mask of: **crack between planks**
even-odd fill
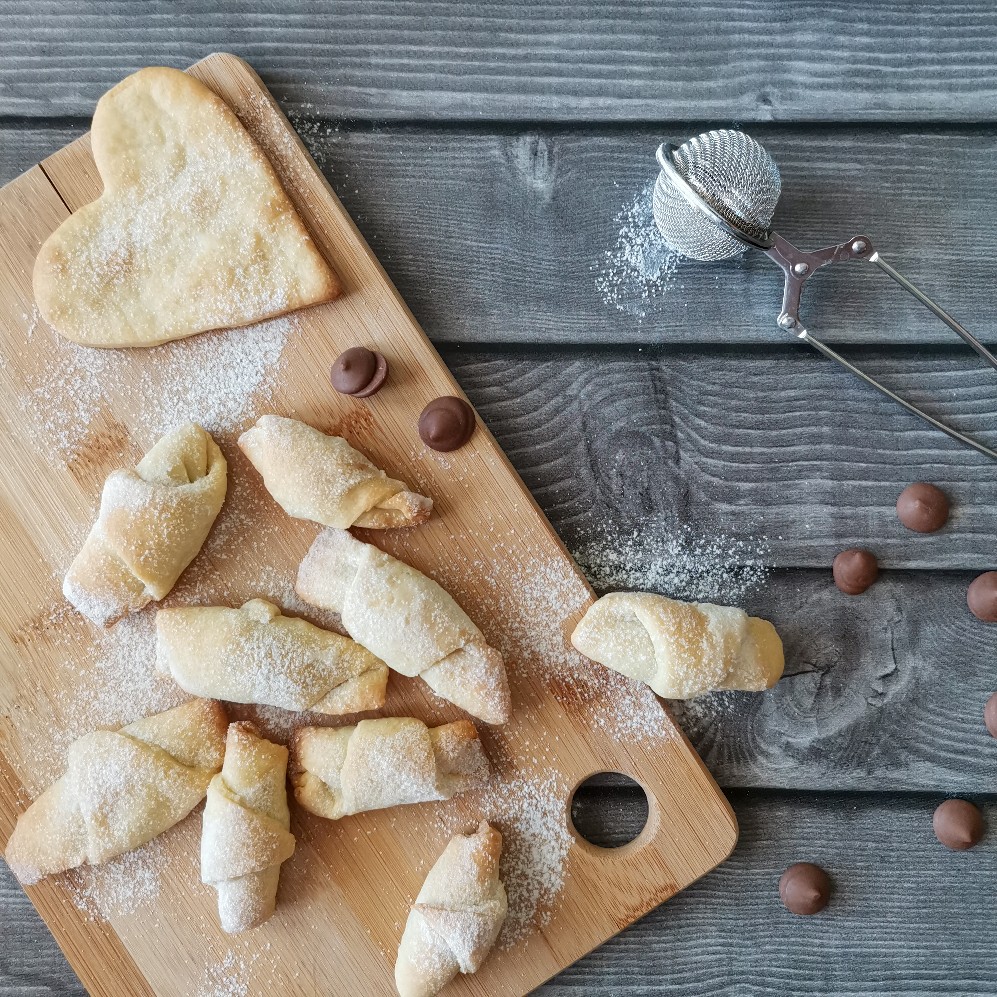
[[[72,214],[73,210],[66,201],[56,185],[52,178],[46,170],[43,162],[39,162],[37,165],[64,206],[69,213]]]

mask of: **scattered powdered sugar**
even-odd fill
[[[653,180],[613,219],[620,228],[614,246],[605,251],[596,278],[596,287],[605,303],[639,319],[645,318],[655,303],[666,294],[683,258],[668,247],[655,225],[652,213],[652,198],[654,186]]]
[[[254,965],[258,958],[258,952],[245,958],[230,950],[217,965],[207,966],[203,979],[196,992],[196,997],[243,997],[248,994]]]
[[[290,114],[289,118],[296,132],[319,167],[326,173],[336,173],[337,160],[332,154],[334,148],[333,143],[338,139],[340,131],[340,122],[332,122],[315,117],[297,114]]]
[[[574,839],[568,828],[565,803],[569,789],[559,772],[528,778],[498,772],[475,803],[481,817],[494,825],[504,835],[500,872],[508,897],[508,912],[499,942],[504,948],[513,945],[548,922],[556,899],[564,884],[567,857]],[[449,830],[458,834],[466,822],[455,809],[448,820]]]
[[[772,566],[767,561],[770,551],[767,539],[755,536],[737,537],[719,530],[699,534],[687,525],[675,527],[651,520],[642,526],[626,531],[611,527],[602,527],[581,538],[574,546],[573,555],[595,588],[600,591],[615,590],[651,591],[674,598],[690,601],[736,604],[766,584]]]
[[[592,598],[590,592],[563,555],[537,556],[524,560],[500,544],[494,549],[496,563],[475,562],[472,566],[476,577],[489,588],[488,619],[481,622],[496,629],[488,637],[502,652],[509,670],[541,679],[555,697],[615,740],[634,742],[672,737],[674,729],[660,703],[647,687],[585,658],[570,645],[569,632]],[[495,569],[498,561],[513,575],[512,584],[502,588],[502,574]]]
[[[204,334],[158,346],[153,350],[105,350],[82,347],[59,336],[43,323],[38,324],[33,335],[45,335],[51,340],[35,350],[46,357],[45,366],[27,373],[27,390],[19,400],[24,411],[64,461],[73,461],[92,434],[101,412],[113,409],[114,399],[132,398],[129,431],[151,440],[191,420],[215,434],[240,428],[260,403],[268,400],[279,379],[284,348],[297,329],[296,319],[283,317],[245,328]]]
[[[67,874],[72,887],[71,893],[74,904],[92,920],[106,920],[116,916],[127,915],[151,907],[159,896],[162,871],[175,860],[167,844],[167,835],[161,835],[140,848],[124,854],[100,866],[81,866]]]
[[[32,745],[31,791],[36,794],[65,771],[68,745],[88,732],[102,728],[117,728],[138,719],[176,706],[191,698],[169,678],[155,669],[155,631],[154,610],[131,615],[107,630],[94,629],[93,651],[82,659],[66,654],[63,667],[75,673],[65,701],[57,704],[63,720]]]

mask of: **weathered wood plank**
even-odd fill
[[[0,186],[9,182],[38,163],[46,156],[75,139],[89,127],[89,121],[78,121],[38,124],[29,120],[3,123],[0,127]]]
[[[839,594],[827,572],[780,572],[759,592],[742,600],[749,612],[771,619],[785,640],[786,674],[774,689],[764,694],[718,693],[675,707],[673,713],[723,787],[869,791],[893,789],[971,792],[992,791],[997,741],[988,734],[982,720],[985,701],[997,688],[997,627],[978,622],[966,609],[965,590],[972,575],[888,573],[861,598]]]
[[[942,796],[920,795],[895,798],[736,792],[731,796],[741,825],[741,841],[729,862],[537,991],[545,997],[609,993],[620,996],[705,994],[734,997],[757,993],[789,997],[879,995],[991,997],[997,965],[992,940],[997,929],[997,909],[991,900],[997,885],[997,864],[992,860],[994,831],[978,849],[961,855],[944,850],[931,835],[931,812]],[[0,862],[0,933],[8,941],[0,955],[0,993],[7,997],[70,997],[82,993],[48,932]],[[778,901],[777,880],[787,865],[797,860],[816,860],[830,870],[836,889],[831,907],[810,920],[789,915]],[[637,799],[628,792],[587,793],[579,808],[579,825],[606,845],[636,830]],[[984,805],[991,824],[997,823],[997,806]]]
[[[837,592],[827,572],[778,572],[758,592],[740,600],[748,611],[772,620],[783,638],[786,655],[786,676],[766,694],[715,693],[687,703],[672,703],[672,712],[720,784],[728,788],[781,788],[789,790],[862,791],[906,790],[969,793],[992,789],[997,745],[982,722],[984,702],[997,688],[993,665],[997,652],[997,627],[980,624],[965,609],[966,576],[895,573],[885,576],[862,598],[849,598]],[[620,779],[606,775],[599,785],[617,785]]]
[[[458,131],[398,127],[347,131],[313,118],[296,119],[302,135],[410,305],[437,342],[790,343],[774,323],[781,299],[780,272],[757,253],[728,264],[682,263],[655,282],[645,279],[666,257],[651,241],[642,249],[630,235],[631,262],[612,261],[622,222],[616,217],[654,177],[653,151],[662,137],[696,134],[704,123],[624,131]],[[986,340],[997,341],[990,290],[997,276],[997,231],[987,199],[997,140],[994,129],[753,128],[783,167],[785,196],[776,219],[785,235],[810,248],[867,230],[889,259],[951,308],[969,328]],[[853,263],[821,274],[807,291],[804,316],[830,341],[862,343],[958,344],[958,340],[934,317],[872,268]],[[0,179],[9,179],[66,140],[72,130],[63,126],[52,133],[21,128],[0,130]],[[645,211],[645,229],[656,239]]]
[[[81,997],[85,992],[49,931],[28,898],[3,861],[0,861],[0,936],[3,940],[0,950],[0,996],[7,997]]]
[[[731,860],[536,992],[546,997],[596,993],[625,997],[702,994],[736,997],[752,994],[794,997],[884,997],[891,994],[912,997],[991,997],[997,972],[997,956],[993,944],[997,915],[992,899],[997,882],[993,829],[975,852],[955,853],[945,850],[931,835],[931,813],[942,797],[815,796],[737,793],[731,797],[741,825],[741,840]],[[788,914],[778,900],[777,880],[788,864],[801,860],[818,862],[830,871],[836,888],[831,905],[817,917],[803,918]],[[625,826],[634,808],[621,799],[608,825]],[[984,806],[992,827],[997,821],[997,806]],[[611,805],[612,797],[604,797],[599,806]]]
[[[435,3],[344,0],[319,4],[282,4],[243,0],[219,6],[140,0],[80,4],[61,0],[4,0],[0,7],[4,30],[0,52],[0,114],[87,114],[98,96],[126,73],[151,62],[185,66],[213,50],[231,50],[249,60],[276,94],[290,105],[312,105],[328,116],[358,118],[625,120],[706,117],[770,120],[992,119],[997,91],[997,66],[991,42],[997,27],[997,12],[983,0],[910,4],[841,0],[821,5],[748,0],[732,10],[729,4],[645,3],[484,3],[451,6]]]
[[[778,349],[740,351],[580,349],[545,356],[538,350],[487,351],[446,348],[444,357],[569,547],[576,552],[639,532],[649,562],[667,550],[676,529],[687,528],[702,539],[721,533],[750,539],[765,560],[778,566],[827,568],[837,551],[856,545],[872,547],[886,568],[954,568],[983,570],[997,567],[997,483],[992,462],[944,436],[805,347],[792,343]],[[958,348],[951,352],[862,351],[861,363],[887,383],[972,434],[997,444],[997,376]],[[911,480],[933,480],[950,494],[953,510],[949,526],[934,535],[915,534],[902,527],[895,514],[896,497]]]
[[[622,134],[603,131],[475,132],[400,127],[345,131],[319,119],[298,117],[296,125],[413,310],[436,342],[790,343],[773,322],[781,300],[779,271],[757,253],[728,264],[679,263],[674,271],[649,284],[636,266],[608,262],[622,226],[616,216],[654,177],[653,151],[662,137],[695,134],[703,123],[656,130],[635,127]],[[777,219],[784,234],[809,248],[868,231],[888,258],[950,307],[975,334],[994,343],[997,333],[990,292],[997,275],[997,231],[987,197],[997,146],[997,129],[787,128],[753,128],[781,163],[785,193]],[[805,316],[830,341],[865,343],[959,344],[939,321],[875,270],[854,263],[822,273],[807,290]],[[57,129],[0,128],[0,181],[8,180],[73,137],[77,128],[62,124]],[[656,265],[666,257],[649,242],[645,258]],[[608,300],[614,292],[624,309]]]
[[[704,130],[704,123],[630,129],[620,133],[547,131],[457,134],[397,128],[344,132],[314,120],[298,119],[299,130],[404,295],[436,341],[489,342],[789,343],[789,337],[774,325],[781,303],[782,273],[757,252],[725,264],[670,261],[649,217],[649,185],[655,178],[654,150],[664,137],[684,138]],[[997,148],[997,131],[968,129],[818,128],[752,128],[781,166],[784,194],[775,219],[781,234],[807,248],[836,243],[864,231],[895,265],[951,309],[968,328],[987,341],[997,341],[991,290],[997,277],[997,226],[988,200]],[[873,267],[857,263],[834,267],[814,278],[804,296],[804,320],[829,341],[862,343],[959,344],[952,332]],[[637,227],[620,213],[635,203],[645,204]]]

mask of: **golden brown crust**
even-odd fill
[[[438,694],[488,723],[506,723],[511,713],[511,698],[505,666],[500,651],[489,646],[482,632],[444,589],[421,572],[343,530],[328,528],[317,537],[299,568],[295,592],[310,604],[339,613],[350,635],[400,674],[420,677]]]
[[[201,852],[201,879],[218,890],[219,917],[223,930],[230,933],[245,931],[267,920],[274,911],[281,865],[294,853],[295,840],[289,829],[290,819],[286,794],[287,749],[262,738],[254,724],[244,721],[230,725],[227,736],[224,765],[208,786],[202,829]]]
[[[204,797],[211,777],[221,768],[224,754],[226,719],[222,704],[196,699],[173,709],[138,720],[116,731],[96,731],[80,738],[69,747],[66,773],[43,792],[19,818],[7,846],[6,860],[23,884],[85,863],[99,864],[142,845],[183,819]]]
[[[204,429],[192,423],[163,437],[133,469],[114,471],[105,482],[97,520],[64,579],[63,590],[66,599],[93,622],[106,626],[154,601],[165,597],[200,549],[224,501],[227,485],[227,464],[218,446]]]
[[[775,685],[784,671],[784,658],[781,640],[771,622],[751,617],[738,608],[683,602],[648,593],[614,593],[604,596],[591,605],[571,636],[572,645],[582,654],[621,673],[646,683],[660,696],[671,699],[689,699],[709,691],[724,689],[760,691]]]
[[[419,525],[431,516],[433,504],[431,499],[408,490],[403,482],[391,478],[341,437],[328,435],[300,421],[273,415],[264,415],[238,439],[240,447],[263,478],[268,491],[288,515],[344,529],[354,526],[373,529],[386,529]]]
[[[207,606],[181,607],[158,611],[156,619],[156,667],[170,674],[186,692],[233,702],[271,705],[294,711],[310,710],[335,716],[383,707],[389,669],[365,648],[343,635],[317,627],[301,618],[283,616],[277,606],[263,599],[254,599],[239,608]]]
[[[297,729],[291,739],[290,776],[296,800],[309,811],[333,820],[366,811],[406,804],[450,799],[458,794],[483,785],[491,774],[475,725],[466,720],[431,728],[415,718],[393,717],[362,721],[357,725],[337,728],[307,727]]]
[[[34,265],[33,286],[40,313],[61,335],[88,346],[149,346],[212,329],[245,326],[338,296],[340,282],[318,251],[265,156],[224,101],[194,78],[173,69],[152,67],[133,74],[100,98],[90,132],[94,159],[105,186],[102,196],[69,217],[44,243]]]

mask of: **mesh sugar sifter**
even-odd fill
[[[807,280],[823,266],[852,259],[872,263],[917,299],[967,343],[990,365],[997,370],[997,357],[941,307],[888,264],[865,235],[858,235],[840,244],[803,253],[769,227],[781,190],[780,174],[773,159],[760,144],[741,131],[726,129],[701,134],[678,147],[665,143],[658,148],[657,159],[661,169],[653,193],[653,214],[657,227],[672,250],[701,262],[729,260],[749,247],[763,252],[784,271],[785,281],[782,307],[776,324],[796,336],[926,422],[960,442],[997,461],[997,452],[946,424],[894,393],[813,335],[801,323],[799,313],[802,290]]]

